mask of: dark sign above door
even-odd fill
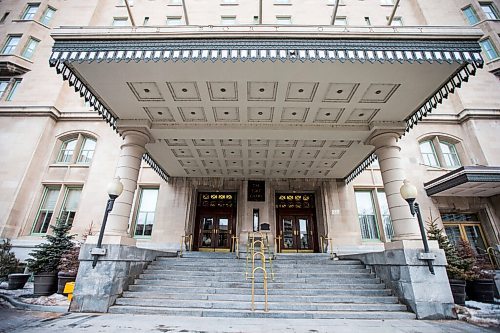
[[[265,181],[255,181],[249,180],[248,183],[248,201],[256,201],[261,202],[265,201]]]

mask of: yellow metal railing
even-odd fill
[[[181,236],[180,247],[179,256],[182,257],[183,255],[183,250],[186,249],[186,251],[191,251],[192,249],[192,234],[188,234],[190,235],[185,235]]]
[[[327,253],[329,248],[330,255],[330,259],[332,260],[336,259],[336,256],[334,252],[333,251],[333,239],[328,237],[327,235],[321,235],[320,238],[320,252],[323,253]]]
[[[489,247],[486,251],[492,264],[497,268],[500,268],[500,253],[497,249],[493,247]]]

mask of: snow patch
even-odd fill
[[[475,301],[466,301],[466,306],[462,306],[456,305],[455,308],[458,318],[467,322],[483,326],[490,327],[500,327],[500,300],[496,299],[494,304],[477,302]]]

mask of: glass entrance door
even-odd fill
[[[294,215],[280,216],[280,234],[282,238],[281,241],[281,248],[283,252],[313,252],[314,248],[313,241],[312,216],[302,215],[304,216]]]
[[[231,225],[231,216],[224,214],[204,214],[200,216],[200,234],[198,248],[202,251],[230,251],[230,243],[232,234]]]

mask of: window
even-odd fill
[[[480,3],[480,5],[487,19],[490,19],[495,20],[499,19],[496,9],[493,4],[494,3],[488,2],[486,3]]]
[[[53,16],[56,10],[53,8],[49,6],[50,7],[47,7],[41,17],[40,22],[45,25],[48,25],[52,19]]]
[[[32,58],[36,48],[40,41],[32,37],[30,37],[22,53],[22,56],[25,58],[30,59]]]
[[[0,20],[0,24],[6,23],[5,22],[6,20],[10,13],[11,12],[5,12],[1,19]]]
[[[182,17],[167,17],[167,19],[166,24],[171,26],[180,25],[182,24],[182,20],[181,22]]]
[[[151,236],[155,217],[156,204],[157,204],[158,189],[146,188],[142,188],[140,194],[140,199],[139,208],[137,213],[135,231],[134,236]]]
[[[21,38],[21,36],[14,36],[10,35],[12,36],[8,36],[1,53],[6,55],[9,54],[13,54]]]
[[[88,137],[84,137],[82,147],[79,156],[77,160],[77,163],[82,164],[90,164],[92,161],[96,145],[96,140],[93,139]]]
[[[445,165],[448,167],[457,167],[461,166],[461,164],[456,151],[455,145],[444,141],[440,141],[440,146]]]
[[[391,26],[403,26],[403,22],[401,17],[394,17],[391,23]],[[389,18],[388,16],[387,21]]]
[[[435,136],[429,139],[424,140],[419,143],[421,153],[424,165],[435,167],[455,168],[461,166],[459,155],[456,148],[456,144],[452,142],[452,140],[448,138],[443,138]]]
[[[440,215],[443,222],[445,232],[450,241],[456,245],[462,240],[469,242],[474,251],[478,254],[482,254],[486,253],[487,245],[481,226],[479,218],[477,214],[469,213],[444,213]]]
[[[485,39],[480,41],[480,44],[484,52],[489,60],[492,60],[498,58],[498,53],[495,48],[490,39],[488,38]]]
[[[36,13],[39,7],[39,4],[28,4],[28,5],[22,15],[21,19],[24,20],[33,20]]]
[[[127,26],[129,25],[128,21],[128,17],[116,17],[114,18],[113,19],[112,26]]]
[[[32,233],[46,233],[52,217],[56,204],[59,194],[60,188],[55,188],[45,187],[41,203],[33,226]]]
[[[395,0],[381,0],[381,5],[386,6],[393,6],[395,4]]]
[[[423,164],[429,166],[439,167],[439,163],[437,157],[434,147],[433,142],[429,140],[428,141],[424,141],[420,143],[420,149],[423,160]]]
[[[476,13],[472,7],[470,6],[463,8],[462,11],[465,16],[467,20],[470,25],[473,25],[479,22],[479,19]]]
[[[393,228],[388,205],[385,193],[383,189],[369,189],[365,190],[356,190],[355,193],[358,215],[361,231],[362,240],[379,240],[381,239],[379,230],[382,230],[383,234],[385,237],[385,241],[390,241],[394,234]]]
[[[61,147],[57,161],[59,163],[70,163],[73,159],[73,157],[77,142],[77,141],[76,137],[75,139],[71,139],[64,141]]]
[[[276,23],[282,25],[288,25],[292,24],[292,20],[291,16],[276,16]]]
[[[10,81],[9,79],[0,79],[0,99],[1,99],[3,95],[6,91]]]
[[[221,24],[224,25],[232,25],[236,24],[236,16],[222,16],[221,19]]]
[[[82,189],[80,188],[67,188],[66,191],[63,203],[59,217],[65,224],[72,225],[76,214],[81,193]]]
[[[347,18],[345,17],[336,17],[335,20],[334,25],[342,26],[346,26],[347,24]]]
[[[10,90],[6,98],[6,101],[12,101],[13,98],[16,92],[21,81],[21,79],[14,79],[14,81]]]
[[[90,137],[85,136],[80,134],[76,137],[68,138],[70,139],[63,140],[56,159],[56,163],[65,163],[90,164],[92,161],[94,153],[96,146],[96,140]]]
[[[362,239],[367,240],[380,239],[375,209],[371,191],[355,191],[356,202],[357,206],[358,216],[361,229],[361,233]]]

